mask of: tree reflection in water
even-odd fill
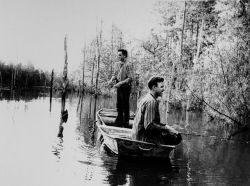
[[[159,185],[159,183],[164,184],[162,185],[172,183],[173,179],[177,179],[179,170],[177,167],[171,165],[170,160],[142,159],[134,159],[115,156],[115,157],[110,158],[110,154],[103,157],[104,166],[108,172],[107,179],[108,183],[113,186],[118,185],[123,185],[127,184],[132,185]],[[108,149],[106,149],[106,153],[110,153]]]
[[[79,121],[78,131],[79,135],[80,136],[82,137],[84,141],[83,142],[88,145],[94,146],[95,142],[95,112],[97,101],[97,99],[92,97],[93,96],[87,96],[89,97],[85,97],[85,99],[81,99],[80,108],[78,113]]]
[[[59,159],[61,158],[61,154],[63,151],[63,138],[58,138],[58,140],[56,144],[54,145],[52,145],[52,150],[53,148],[52,152],[56,157],[57,155],[58,160]]]
[[[95,110],[101,108],[111,108],[115,105],[114,101],[110,104],[111,101],[107,99],[96,99],[96,109],[94,107],[95,102],[94,97],[88,96],[83,99],[82,108],[82,112],[78,112],[79,122],[76,130],[81,140],[82,158],[80,162],[87,166],[84,179],[91,181],[100,174],[103,176],[102,183],[110,185],[165,185],[172,184],[176,185],[209,184],[213,185],[228,184],[233,184],[238,185],[242,183],[247,186],[248,181],[246,178],[250,176],[248,169],[250,165],[249,157],[250,149],[249,145],[240,143],[235,141],[226,141],[207,136],[204,136],[213,134],[213,131],[206,131],[206,124],[203,120],[202,114],[188,113],[188,117],[185,113],[171,113],[169,120],[180,124],[181,127],[185,128],[185,125],[188,124],[187,131],[196,132],[203,135],[198,136],[192,135],[184,135],[182,144],[178,145],[171,155],[169,162],[156,161],[136,161],[128,159],[120,158],[109,151],[99,141],[98,134],[95,130]],[[97,170],[103,170],[99,173]]]

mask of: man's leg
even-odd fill
[[[122,103],[123,105],[122,100],[122,91],[119,87],[117,90],[117,100],[116,104],[117,110],[117,114],[118,114],[115,121],[115,126],[117,126],[121,127],[123,124],[123,107]]]
[[[128,88],[127,86],[125,90],[124,88],[123,94],[124,94],[123,98],[124,96],[124,101],[123,105],[124,105],[123,109],[124,113],[124,127],[129,128],[129,124],[130,110],[129,105],[130,89],[131,89],[129,85]]]

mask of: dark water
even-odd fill
[[[89,96],[84,97],[82,107],[82,112],[79,112],[81,105],[78,106],[78,98],[73,96],[68,98],[66,102],[66,108],[69,113],[68,122],[63,124],[63,138],[58,138],[57,136],[59,129],[61,105],[61,98],[54,98],[51,112],[49,112],[49,97],[39,97],[26,99],[23,97],[17,101],[1,99],[0,104],[0,114],[1,118],[0,125],[0,185],[7,186],[68,186],[97,185],[201,185],[250,185],[250,144],[234,141],[229,141],[212,137],[203,137],[220,135],[224,130],[214,130],[219,128],[218,124],[215,126],[208,126],[202,113],[189,113],[187,119],[185,113],[176,111],[171,113],[168,122],[177,124],[188,132],[202,134],[203,136],[184,135],[183,143],[171,154],[170,162],[164,162],[136,161],[120,159],[100,145],[97,139],[98,134],[95,127],[94,116],[95,110],[104,107],[109,108],[113,108],[115,104],[114,100],[109,98],[98,98],[96,109],[94,105],[95,100]],[[164,116],[164,107],[162,106],[162,113]]]

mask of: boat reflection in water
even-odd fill
[[[174,181],[173,179],[178,179],[179,172],[179,168],[172,166],[170,159],[161,160],[151,159],[140,159],[136,158],[134,159],[122,157],[118,156],[113,153],[105,145],[101,147],[103,152],[102,154],[103,166],[108,172],[107,176],[107,180],[110,185],[126,185],[124,184],[133,185],[159,185],[159,183],[163,184],[168,184]]]

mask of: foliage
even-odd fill
[[[249,58],[250,52],[250,37],[249,32],[250,12],[249,3],[245,1],[229,0],[231,1],[219,0],[210,0],[208,1],[185,1],[166,1],[159,1],[156,7],[162,19],[158,32],[153,31],[148,40],[143,42],[142,46],[143,50],[141,54],[143,56],[141,62],[141,74],[144,81],[150,76],[154,74],[165,76],[167,88],[172,87],[173,91],[170,101],[173,105],[185,105],[192,94],[191,105],[193,109],[205,109],[211,116],[221,118],[230,123],[233,123],[239,126],[245,126],[250,124],[250,86],[249,88],[250,72]],[[171,81],[171,69],[173,69],[172,77],[174,81]]]
[[[12,64],[8,65],[2,62],[0,62],[0,76],[1,74],[0,80],[0,84],[2,88],[13,89],[29,89],[35,86],[49,86],[50,82],[50,76],[47,72],[43,72],[45,71],[35,69],[32,65],[27,66],[23,66],[20,64],[14,65]]]
[[[33,65],[24,66],[23,67],[21,63],[16,65],[10,64],[6,64],[2,62],[0,62],[0,89],[15,90],[21,91],[24,90],[45,89],[50,87],[51,75],[51,73],[41,70],[36,69]],[[55,75],[54,80],[54,89],[61,89],[62,85],[62,74],[58,74],[60,75]],[[70,78],[69,85],[68,89],[72,91],[76,91],[77,87],[72,78]]]
[[[107,85],[107,82],[112,76],[114,64],[116,61],[117,49],[123,48],[128,49],[129,55],[129,62],[133,64],[135,71],[136,82],[133,86],[134,92],[139,91],[146,91],[147,80],[153,75],[159,75],[165,78],[166,89],[163,99],[169,101],[172,106],[188,108],[199,110],[205,109],[211,117],[219,117],[228,122],[237,124],[239,126],[247,126],[250,122],[250,66],[249,62],[250,56],[250,6],[247,0],[215,0],[193,1],[185,0],[181,1],[167,0],[160,0],[155,4],[156,11],[161,18],[158,28],[152,28],[149,36],[145,39],[141,41],[126,41],[122,31],[114,25],[112,25],[110,38],[106,38],[100,37],[99,41],[96,37],[86,46],[84,54],[85,73],[82,72],[82,63],[78,71],[78,79],[76,80],[75,75],[69,78],[71,89],[76,89],[83,85],[88,92],[96,93],[94,87],[98,83],[98,94],[108,94],[113,92]],[[13,87],[28,88],[34,86],[49,86],[50,75],[49,73],[37,70],[33,66],[7,65],[0,63],[0,82],[2,87]],[[61,87],[61,74],[55,80],[55,87]],[[82,74],[84,74],[84,84],[82,79]]]
[[[250,28],[249,26],[250,12],[245,10],[241,10],[240,2],[234,1],[219,1],[215,10],[219,12],[219,22],[217,30],[217,37],[213,47],[208,48],[204,54],[200,63],[196,65],[197,71],[203,71],[204,85],[204,92],[207,102],[217,110],[223,112],[226,116],[222,117],[231,122],[233,122],[239,125],[244,126],[250,123],[250,97],[249,99],[250,91],[250,87],[249,83],[250,77],[250,66],[249,61],[250,47],[249,43],[250,39],[249,34]],[[210,109],[208,110],[215,115],[219,114]]]

